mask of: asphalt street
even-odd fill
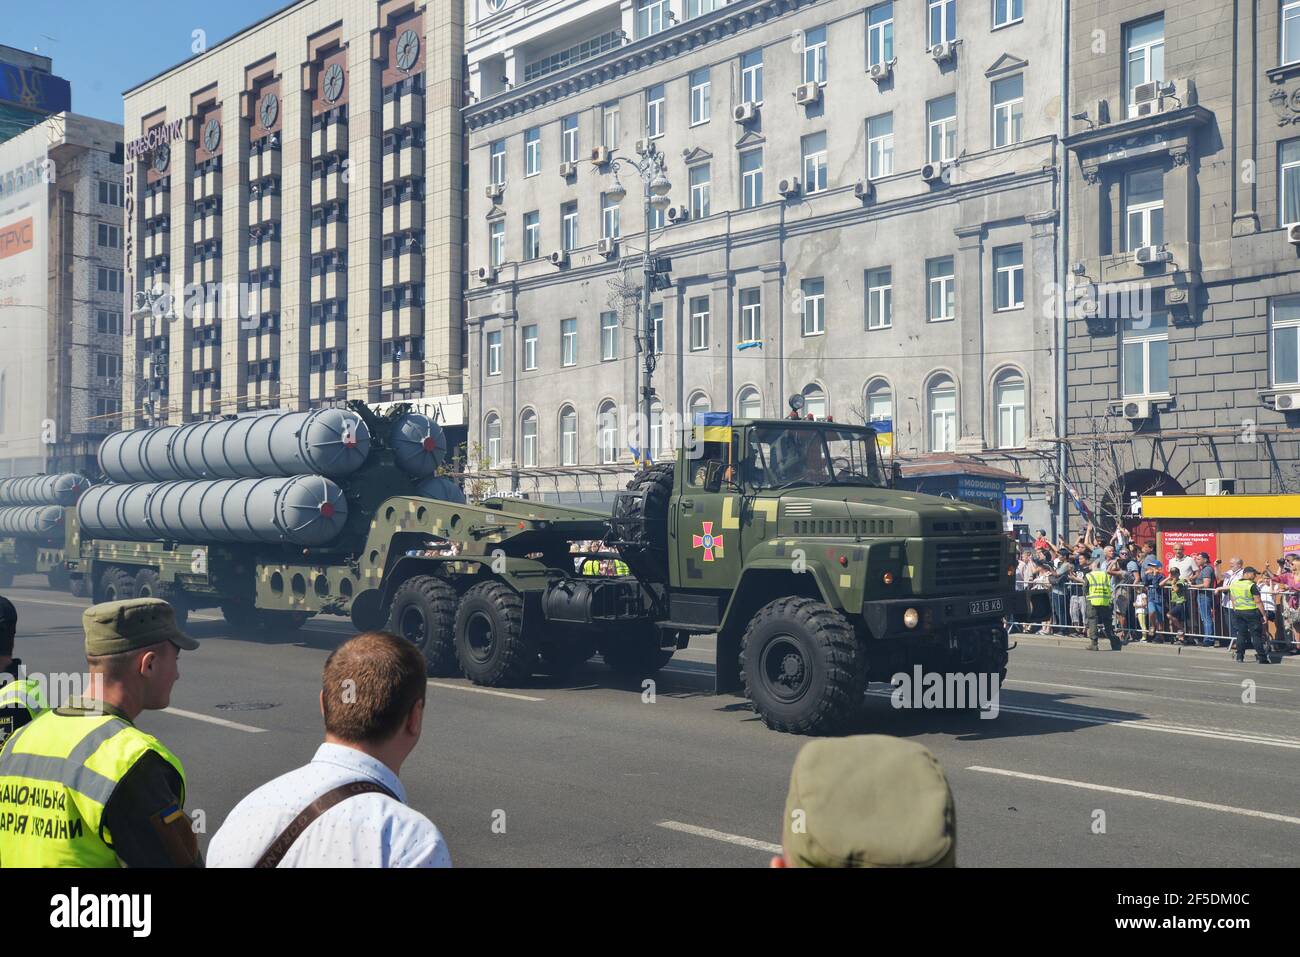
[[[957,800],[960,866],[1298,866],[1300,854],[1300,658],[1269,666],[1238,664],[1222,649],[1129,646],[1121,652],[1087,652],[1081,639],[1018,636],[996,718],[892,708],[887,686],[873,686],[859,730],[918,739],[934,752],[946,770]],[[806,739],[768,731],[742,698],[711,694],[712,641],[682,651],[660,675],[652,699],[638,686],[621,685],[597,658],[563,684],[539,675],[523,689],[479,689],[460,679],[431,680],[423,738],[401,773],[411,803],[443,829],[456,866],[765,866],[778,841],[791,762]],[[239,798],[256,786],[309,759],[322,737],[317,695],[325,656],[354,632],[344,619],[314,618],[302,631],[279,636],[232,630],[215,610],[196,614],[187,629],[204,645],[183,657],[170,711],[143,715],[138,724],[166,741],[185,763],[189,784],[188,808],[203,818],[203,846]],[[49,590],[32,575],[5,592],[19,610],[18,654],[32,672],[84,672],[80,615],[87,601]]]

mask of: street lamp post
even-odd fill
[[[643,181],[644,243],[644,254],[640,309],[642,325],[636,338],[637,353],[643,358],[642,410],[646,433],[642,438],[642,458],[649,454],[652,408],[654,398],[653,377],[656,362],[654,329],[651,314],[651,295],[656,274],[655,261],[651,254],[651,223],[653,211],[666,209],[671,203],[668,194],[672,187],[666,176],[666,158],[656,148],[653,142],[648,142],[644,150],[638,151],[636,159],[613,157],[608,164],[616,177],[614,187],[606,192],[606,196],[619,204],[627,194],[618,177],[619,170],[633,170]]]

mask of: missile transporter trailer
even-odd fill
[[[49,587],[58,590],[69,589],[70,579],[65,563],[66,536],[73,505],[89,484],[83,476],[73,473],[0,479],[0,587],[9,587],[17,574],[47,574]]]

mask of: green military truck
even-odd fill
[[[68,590],[71,583],[65,564],[65,549],[55,540],[43,540],[24,537],[0,536],[0,588],[12,586],[16,574],[42,574],[47,576],[48,587],[55,590]]]

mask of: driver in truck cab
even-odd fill
[[[701,442],[701,453],[699,459],[691,465],[689,472],[692,486],[706,488],[710,486],[710,480],[718,481],[717,476],[720,472],[722,483],[732,483],[735,479],[735,467],[729,460],[730,442]]]

